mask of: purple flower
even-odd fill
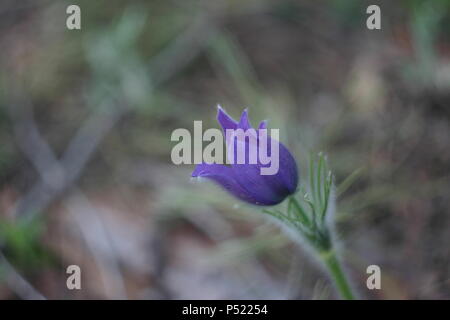
[[[230,165],[201,163],[197,165],[191,177],[204,177],[214,181],[223,187],[236,197],[250,204],[266,206],[275,205],[281,202],[288,196],[295,192],[298,184],[298,175],[296,163],[293,157],[286,147],[274,139],[268,136],[264,136],[267,141],[267,152],[270,157],[273,146],[278,147],[278,172],[272,175],[261,175],[261,168],[267,168],[269,164],[261,164],[260,159],[252,164],[248,160],[247,153],[245,164],[239,164],[235,161]],[[225,133],[229,130],[243,129],[244,131],[248,129],[253,129],[250,124],[248,118],[247,110],[243,111],[239,122],[237,122],[228,115],[223,109],[219,107],[218,112],[217,119]],[[231,144],[236,151],[236,145],[243,143],[246,150],[250,150],[250,144],[256,144],[258,149],[261,144],[261,137],[259,133],[266,132],[267,125],[266,121],[262,121],[255,131],[256,133],[255,139],[247,138],[238,142],[236,136],[234,139],[234,146],[228,136],[226,142],[228,152]],[[234,152],[234,160],[236,160],[236,156],[237,152]]]

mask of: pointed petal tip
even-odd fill
[[[217,117],[224,115],[227,115],[226,111],[219,105],[217,105]]]
[[[191,176],[190,178],[190,182],[192,183],[196,183],[200,181],[199,180],[202,178],[198,177]]]
[[[249,121],[248,113],[248,109],[246,108],[245,108],[242,113],[240,119],[238,126],[240,128],[245,130],[251,128],[251,125]]]
[[[199,178],[202,174],[203,170],[204,172],[204,167],[200,164],[201,165],[196,165],[193,172],[192,171],[191,178]]]
[[[225,110],[219,105],[218,106],[217,120],[224,130],[231,129],[236,129],[237,125],[237,123],[233,118],[229,116]]]
[[[261,121],[258,127],[258,129],[267,129],[268,124],[268,120],[264,120],[262,121]]]

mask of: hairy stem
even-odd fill
[[[330,249],[329,251],[322,252],[321,255],[322,260],[326,266],[328,270],[330,275],[334,282],[338,291],[343,299],[350,300],[354,300],[355,298],[346,276],[338,259],[334,250]]]

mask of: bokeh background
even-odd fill
[[[218,102],[235,118],[247,106],[253,124],[269,118],[271,128],[280,128],[281,139],[293,150],[302,172],[306,172],[308,155],[321,151],[326,152],[338,186],[337,228],[344,249],[345,264],[360,296],[367,299],[450,299],[450,181],[450,1],[289,1],[248,0],[136,1],[70,1],[1,0],[0,13],[0,298],[99,299],[333,299],[337,297],[326,276],[307,253],[283,234],[256,208],[238,203],[213,184],[190,181],[191,165],[174,166],[170,160],[172,131],[177,128],[192,129],[194,120],[203,120],[204,127],[218,127],[215,117]],[[378,264],[382,271],[382,289],[370,291],[365,287],[367,265]],[[66,6],[76,3],[81,7],[82,30],[66,30]],[[366,28],[366,7],[372,3],[381,6],[382,29],[371,31]],[[66,289],[66,266],[79,265],[82,271],[82,290]]]

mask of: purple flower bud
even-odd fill
[[[263,137],[267,140],[267,155],[271,156],[271,150],[274,146],[278,148],[278,171],[272,175],[261,175],[261,168],[267,168],[271,164],[262,164],[259,158],[256,163],[250,163],[248,154],[245,155],[245,160],[244,164],[237,164],[236,159],[237,152],[234,153],[234,158],[231,165],[213,164],[202,163],[197,165],[191,177],[204,177],[214,181],[223,187],[236,197],[246,202],[256,205],[268,206],[277,204],[281,202],[288,196],[295,192],[298,184],[298,173],[296,163],[293,157],[286,147],[279,142],[267,135]],[[248,119],[247,109],[243,111],[239,123],[233,119],[219,106],[217,119],[226,134],[226,129],[244,129],[242,130],[252,129]],[[263,120],[255,131],[256,133],[255,139],[246,138],[238,142],[235,137],[233,141],[227,137],[227,149],[234,147],[235,151],[237,143],[243,143],[247,154],[250,149],[250,144],[256,144],[257,151],[260,146],[261,137],[260,133],[266,131],[267,123]]]

